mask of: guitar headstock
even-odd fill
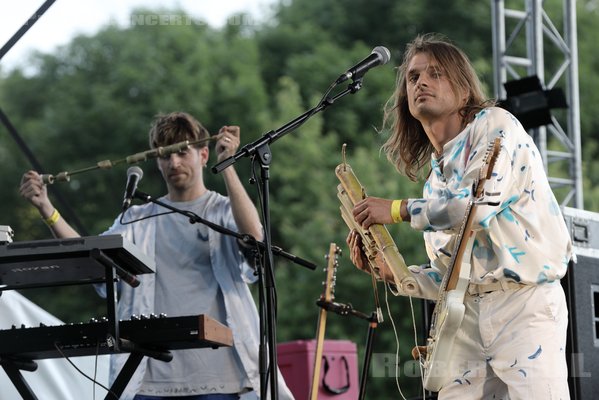
[[[490,179],[492,173],[498,156],[500,152],[501,148],[501,138],[498,137],[489,143],[486,153],[484,157],[484,164],[481,170],[481,175],[482,179]]]
[[[476,191],[475,197],[480,197],[481,193],[482,195],[483,182],[491,178],[494,168],[496,162],[500,152],[501,148],[501,138],[497,137],[491,142],[489,144],[483,160],[483,165],[480,170],[479,179],[476,185]]]
[[[327,266],[325,270],[326,274],[326,279],[323,283],[324,287],[323,293],[321,296],[321,300],[328,301],[332,301],[334,298],[334,293],[336,281],[336,275],[337,269],[339,264],[338,259],[341,254],[341,250],[335,243],[331,243],[329,247],[329,252],[325,257],[327,260]]]

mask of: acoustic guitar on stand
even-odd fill
[[[323,350],[325,334],[327,311],[324,307],[319,310],[319,316],[317,328],[317,334],[312,383],[310,393],[310,400],[317,400],[318,396]],[[329,303],[334,300],[334,293],[336,278],[336,272],[338,265],[338,260],[341,250],[335,243],[331,243],[329,247],[329,251],[327,255],[326,279],[324,283],[324,289],[319,301]]]

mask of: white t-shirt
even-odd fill
[[[160,267],[156,275],[155,298],[154,310],[157,315],[163,313],[169,316],[179,316],[205,314],[226,325],[226,314],[223,295],[213,272],[208,241],[208,227],[199,223],[192,224],[187,217],[177,213],[158,216],[156,222],[156,262]],[[139,394],[161,396],[194,395],[216,393],[240,393],[250,385],[236,352],[231,347],[221,347],[217,349],[192,349],[172,351],[173,359],[170,363],[150,359]],[[209,192],[197,199],[187,202],[171,202],[163,198],[162,201],[177,208],[191,211],[199,215],[204,208]]]

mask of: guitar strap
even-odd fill
[[[475,240],[475,236],[474,232],[471,232],[471,236],[468,239],[467,245],[464,250],[462,261],[462,272],[466,269],[468,270],[468,274],[467,278],[468,286],[469,286],[472,280],[473,271],[472,266],[472,255],[474,247]],[[464,290],[464,297],[468,290],[467,286]],[[468,268],[463,268],[465,264]],[[472,211],[474,212],[477,210],[475,209]]]

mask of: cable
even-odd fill
[[[66,361],[70,363],[72,367],[84,377],[104,389],[117,400],[118,400],[119,396],[118,396],[109,388],[108,388],[86,374],[73,363],[68,356],[66,356],[58,344],[58,342],[55,342],[54,345],[56,349]],[[94,393],[95,395],[95,390]]]
[[[395,365],[395,379],[397,388],[399,393],[403,400],[407,400],[401,389],[399,381],[399,363],[400,359],[399,354],[399,346],[400,348],[399,338],[396,325],[391,313],[388,298],[388,288],[387,284],[384,285],[385,291],[384,289],[385,297],[385,302],[387,310],[387,313],[391,322],[396,342]],[[412,310],[412,316],[414,313],[412,308]]]
[[[99,342],[97,342],[96,345],[96,352],[94,360],[94,381],[96,381],[97,377],[98,362],[99,354]],[[93,388],[93,399],[95,400],[96,397],[95,386]]]
[[[414,341],[416,349],[418,349],[418,339],[416,323],[414,310],[412,298],[413,297],[409,296],[410,306],[411,310],[412,322],[414,330]],[[426,399],[426,392],[424,388],[424,382],[423,378],[424,374],[422,363],[420,360],[420,351],[419,354],[418,365],[419,367],[421,380],[423,399],[424,400]]]
[[[141,221],[147,219],[160,216],[163,215],[172,214],[176,212],[174,211],[169,211],[161,213],[156,214],[152,214],[148,216],[142,217],[137,219],[124,222],[123,221],[126,211],[121,214],[121,217],[119,223],[122,225],[126,225]]]

